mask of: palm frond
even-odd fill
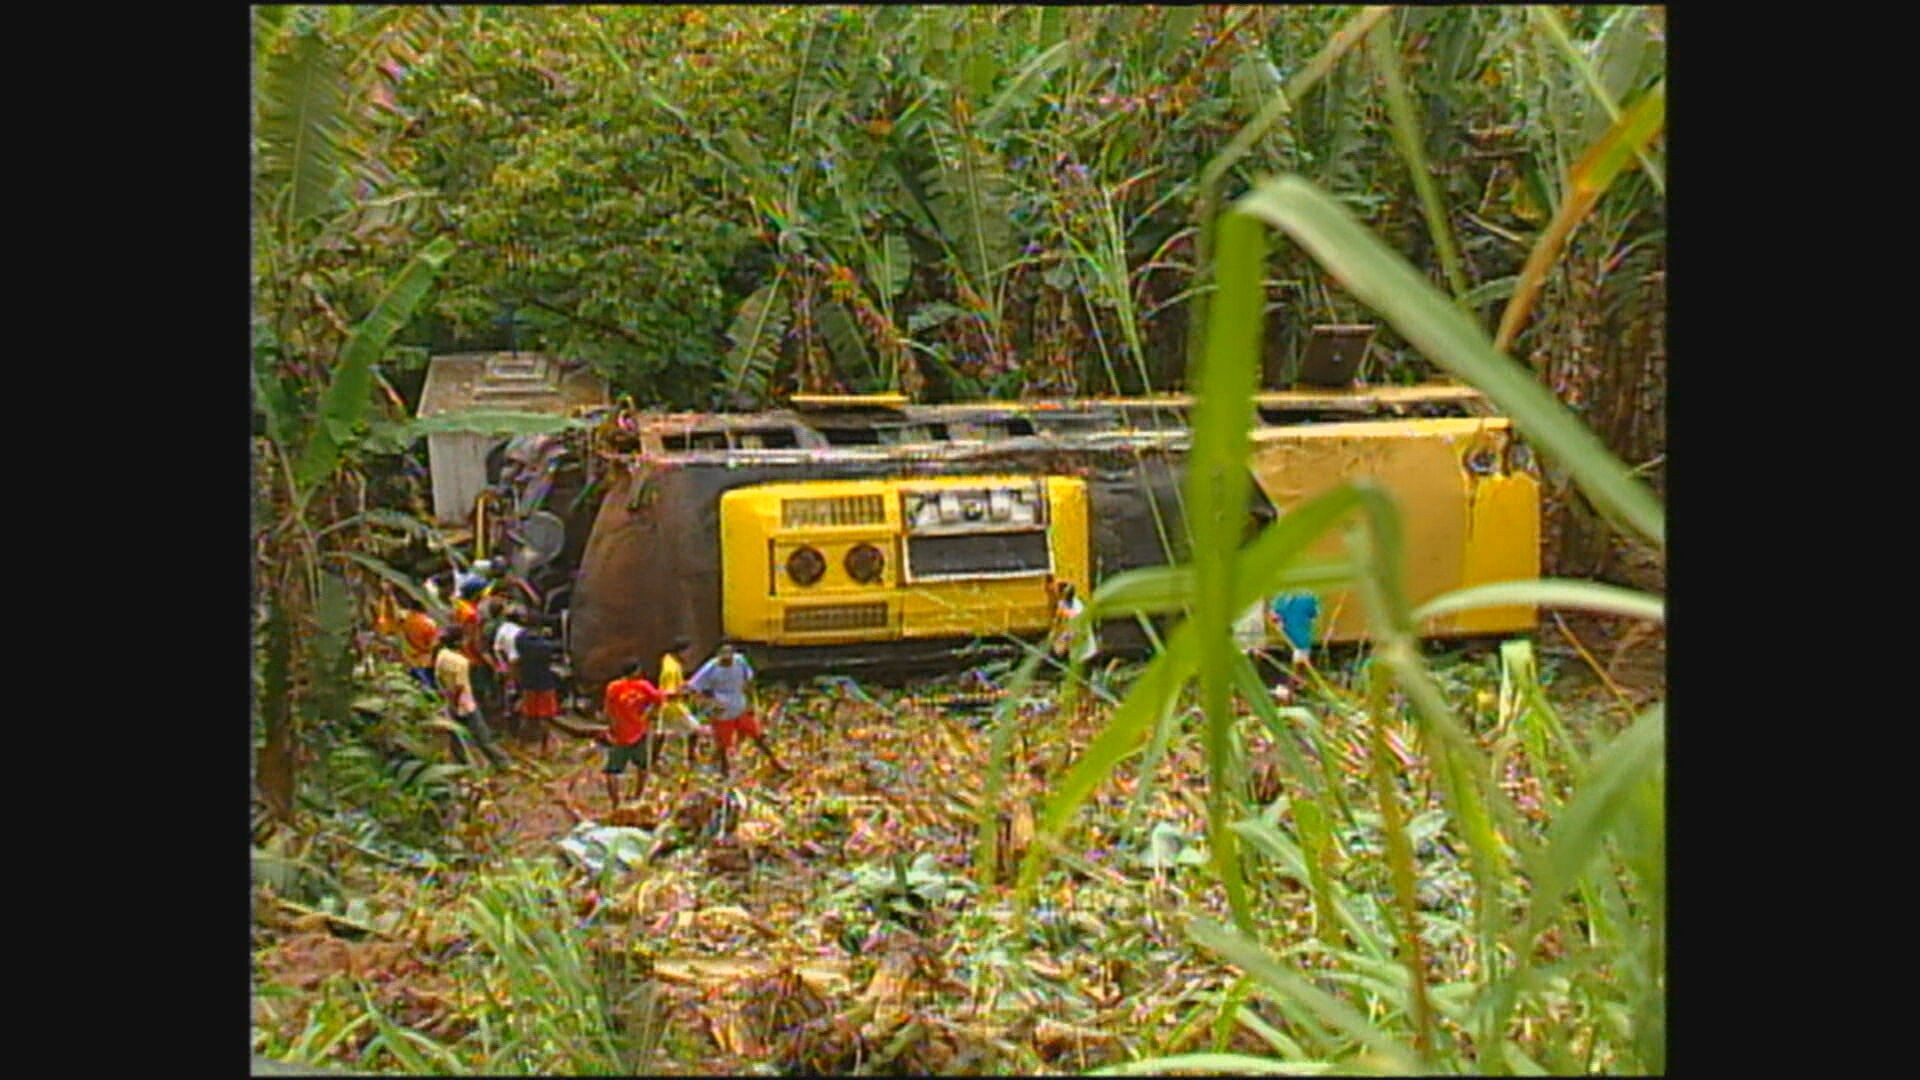
[[[756,396],[764,394],[778,359],[780,347],[791,313],[781,293],[783,278],[777,277],[775,281],[757,290],[743,302],[728,332],[732,347],[726,355],[723,373],[728,396],[745,392]]]
[[[287,46],[267,56],[259,73],[258,108],[256,119],[256,195],[265,210],[276,206],[285,198],[286,221],[296,225],[332,207],[342,179],[341,131],[346,118],[346,83],[340,51],[313,28],[295,29]]]
[[[821,306],[819,313],[819,325],[842,375],[870,375],[875,371],[872,357],[853,317],[840,302],[831,302]]]
[[[935,220],[977,294],[990,298],[999,274],[1013,259],[1015,244],[1011,221],[1012,189],[1005,172],[991,151],[961,124],[928,126],[935,134],[937,164],[923,174]]]

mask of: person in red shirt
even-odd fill
[[[648,737],[654,712],[667,698],[652,682],[643,677],[644,663],[636,661],[628,666],[622,677],[609,683],[605,690],[604,709],[610,725],[602,738],[608,744],[608,758],[604,768],[611,807],[618,808],[617,779],[630,763],[636,767],[629,801],[638,801],[643,790],[650,762]]]

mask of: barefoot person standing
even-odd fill
[[[778,772],[787,772],[765,739],[763,729],[747,695],[754,674],[745,659],[739,655],[731,643],[722,643],[714,656],[701,667],[686,685],[688,690],[711,702],[713,719],[711,725],[717,745],[720,771],[723,778],[729,776],[729,751],[742,734],[751,739]]]

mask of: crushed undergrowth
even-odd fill
[[[1104,723],[1107,705],[1089,704],[1063,716],[1045,683],[1016,705],[1021,724],[998,833],[1001,873],[983,882],[973,865],[992,711],[979,705],[990,672],[890,689],[835,680],[761,690],[779,717],[769,732],[793,775],[777,777],[750,745],[738,751],[730,802],[708,759],[690,776],[681,744],[671,746],[639,805],[609,819],[597,748],[584,741],[510,745],[514,766],[483,775],[445,764],[447,750],[397,673],[382,671],[359,706],[362,750],[329,757],[329,782],[350,793],[265,836],[256,849],[253,1052],[276,1059],[361,1071],[421,1073],[858,1074],[1077,1072],[1175,1053],[1233,1052],[1306,1062],[1333,1058],[1336,1040],[1186,936],[1190,918],[1225,919],[1226,901],[1204,865],[1206,774],[1197,710],[1183,706],[1158,769],[1143,780],[1138,752],[1089,805],[1040,880],[1030,919],[1016,921],[1011,878],[1033,835],[1046,788]],[[1318,770],[1335,779],[1350,813],[1330,820],[1291,810],[1303,791],[1257,718],[1245,716],[1248,812],[1308,857],[1297,865],[1249,856],[1266,946],[1369,1011],[1390,1010],[1397,963],[1368,986],[1367,941],[1393,897],[1378,815],[1369,812],[1371,720],[1348,700],[1302,701],[1321,733],[1300,743]],[[1435,672],[1535,825],[1569,789],[1555,758],[1556,739],[1605,739],[1628,721],[1604,696],[1585,695],[1548,730],[1503,685],[1495,650],[1443,660]],[[1414,731],[1404,722],[1390,725],[1383,742],[1411,806],[1430,983],[1442,991],[1474,979],[1473,880]],[[1570,988],[1561,1015],[1550,1004],[1519,1018],[1514,1043],[1528,1053],[1536,1030],[1577,1022],[1583,999]],[[1600,1034],[1586,1037],[1584,1071],[1606,1068],[1611,1051]],[[1470,1038],[1437,990],[1443,1037]],[[1539,664],[1548,688],[1572,665],[1549,653]],[[1125,667],[1099,677],[1117,698],[1132,672]]]

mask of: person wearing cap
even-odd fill
[[[474,562],[469,569],[456,572],[454,579],[455,592],[458,597],[469,600],[476,600],[491,586],[494,573],[494,564],[489,560],[482,559]]]

